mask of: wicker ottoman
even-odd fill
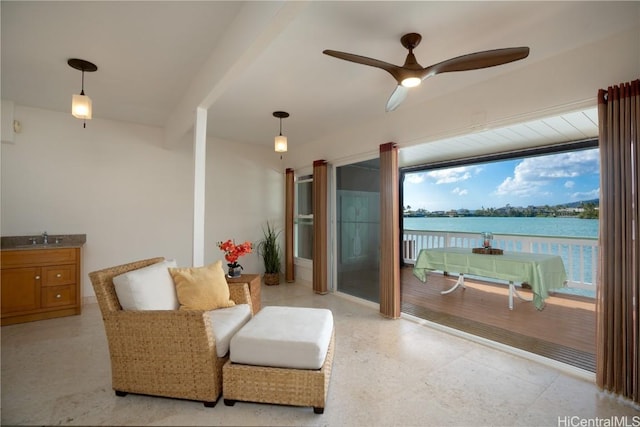
[[[233,337],[230,346],[230,358],[223,367],[223,396],[225,405],[233,406],[236,401],[241,401],[313,407],[315,413],[322,414],[324,410],[332,368],[335,340],[332,314],[329,310],[310,308],[288,307],[273,307],[264,308]]]

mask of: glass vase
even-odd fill
[[[241,276],[242,267],[239,265],[234,266],[230,264],[228,264],[228,277],[231,278],[236,278]]]

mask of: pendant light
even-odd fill
[[[74,58],[68,59],[68,65],[75,69],[82,71],[82,80],[81,91],[79,95],[75,94],[72,97],[72,115],[77,118],[85,120],[83,127],[86,127],[86,120],[90,120],[92,117],[92,101],[84,92],[84,72],[93,72],[97,71],[97,66],[94,64],[85,60]]]
[[[273,113],[273,116],[280,119],[280,130],[279,135],[275,137],[275,141],[274,146],[276,152],[282,153],[287,151],[287,137],[282,135],[282,119],[290,116],[289,113],[282,111],[277,111]]]

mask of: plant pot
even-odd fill
[[[241,266],[233,267],[229,265],[228,268],[228,277],[231,278],[236,278],[241,276],[242,272],[242,268]]]
[[[264,276],[264,281],[265,285],[270,285],[268,286],[275,285],[279,285],[280,281],[280,277],[279,273],[265,273]]]

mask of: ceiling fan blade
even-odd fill
[[[390,97],[386,105],[386,112],[394,111],[406,98],[410,89],[401,85],[398,85],[393,92]]]
[[[460,56],[429,66],[424,69],[422,77],[423,79],[434,75],[447,72],[462,71],[486,68],[504,64],[526,58],[529,54],[529,47],[516,47],[512,48],[507,48],[484,51]]]
[[[393,76],[397,78],[396,76],[401,67],[386,62],[371,58],[339,51],[329,50],[324,50],[323,53],[330,56],[349,61],[382,69],[388,72]]]

